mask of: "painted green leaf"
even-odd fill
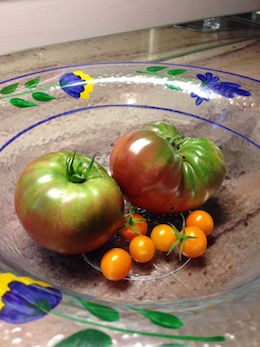
[[[17,83],[7,86],[1,89],[0,92],[2,94],[9,94],[15,91],[19,84],[18,81]]]
[[[35,92],[31,94],[33,95],[32,96],[35,100],[45,102],[55,99],[56,98],[48,94],[41,92]]]
[[[98,330],[92,329],[85,329],[87,330],[82,330],[68,337],[57,344],[56,343],[55,347],[108,347],[112,346],[112,340],[110,336]]]
[[[40,76],[32,80],[27,81],[24,85],[26,88],[33,88],[37,86],[40,81]]]
[[[175,90],[179,90],[179,91],[183,90],[179,87],[169,83],[168,83],[164,85],[170,89]]]
[[[150,72],[158,72],[162,70],[167,68],[167,66],[150,66],[152,67],[148,67],[146,70]]]
[[[167,73],[172,76],[175,75],[173,76],[178,75],[185,73],[187,70],[185,69],[172,69],[174,70],[169,70]]]
[[[37,106],[37,104],[27,101],[23,99],[17,98],[11,98],[9,102],[14,106],[21,108],[25,108]]]
[[[78,297],[77,298],[82,305],[92,314],[98,318],[102,320],[111,322],[118,321],[120,318],[120,314],[114,309],[108,306],[97,304],[92,302],[86,301]]]
[[[135,311],[149,319],[153,324],[167,328],[174,329],[178,329],[184,326],[183,322],[177,317],[173,315],[159,311],[145,310],[135,308],[131,308]]]

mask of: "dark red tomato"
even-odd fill
[[[14,201],[17,215],[26,232],[38,243],[49,250],[64,254],[78,254],[88,252],[98,248],[110,239],[117,230],[122,220],[124,212],[124,204],[121,192],[116,182],[111,178],[103,167],[96,162],[80,154],[70,154],[66,152],[48,153],[35,160],[25,168],[16,185]]]
[[[122,136],[116,143],[111,153],[110,160],[110,168],[113,176],[119,185],[123,193],[133,205],[158,213],[174,213],[186,211],[202,205],[218,190],[224,179],[226,167],[222,151],[212,142],[204,138],[185,138],[172,124],[165,122],[155,122],[142,125]]]

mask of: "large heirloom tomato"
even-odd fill
[[[124,203],[122,194],[115,180],[111,178],[103,167],[96,162],[80,154],[63,152],[47,153],[35,160],[26,167],[16,184],[14,202],[17,215],[26,232],[38,243],[48,249],[63,254],[78,254],[91,251],[103,245],[117,230],[122,220],[124,211]]]
[[[125,196],[134,205],[158,213],[173,213],[182,212],[199,207],[207,201],[219,188],[223,182],[226,171],[226,166],[223,154],[219,147],[206,138],[186,138],[177,130],[175,126],[167,122],[154,122],[139,126],[118,139],[111,153],[110,160],[110,166],[112,177],[116,180]]]

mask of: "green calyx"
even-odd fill
[[[137,229],[135,225],[142,222],[147,221],[143,218],[138,219],[134,219],[134,215],[133,210],[130,202],[129,204],[129,217],[124,216],[123,218],[125,222],[125,224],[118,229],[120,230],[129,227],[130,227],[139,235],[141,235],[140,231]]]
[[[181,133],[179,134],[178,134],[173,137],[171,137],[167,138],[168,142],[178,150],[182,144],[185,140],[185,138],[183,134]]]
[[[75,170],[74,165],[74,163],[76,155],[76,151],[74,151],[69,154],[66,159],[66,164],[67,176],[70,181],[74,183],[82,183],[91,178],[91,171],[93,167],[95,159],[96,153],[91,159],[90,163],[86,162],[86,160],[85,156],[82,156],[79,161]]]
[[[172,244],[167,254],[166,254],[167,256],[172,252],[174,248],[180,244],[179,255],[179,261],[182,261],[182,251],[186,240],[195,238],[197,237],[191,236],[186,236],[185,233],[185,219],[182,213],[181,212],[182,222],[182,229],[183,233],[181,234],[173,224],[169,223],[168,224],[172,227],[173,231],[176,235],[177,236],[177,240]]]

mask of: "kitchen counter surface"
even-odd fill
[[[30,50],[0,56],[0,81],[23,74],[52,67],[91,63],[96,62],[121,61],[156,61],[196,65],[232,72],[255,78],[260,78],[260,61],[259,57],[260,47],[260,25],[250,23],[242,21],[236,17],[228,17],[220,21],[220,29],[203,32],[202,27],[203,22],[192,23],[191,30],[184,26],[169,26],[113,35],[109,36],[71,42],[37,48]]]

